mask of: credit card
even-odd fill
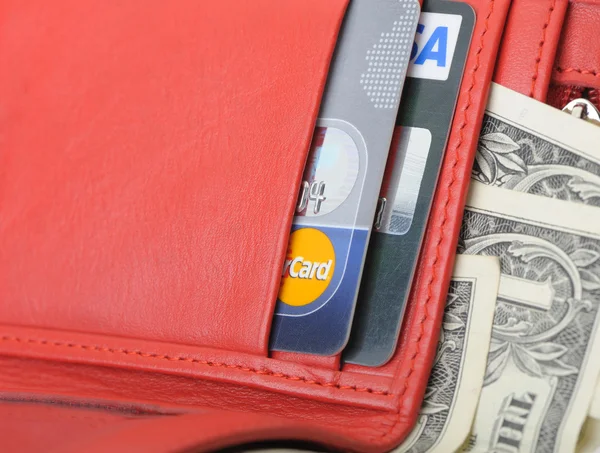
[[[472,8],[464,3],[442,0],[425,0],[414,43],[400,111],[379,200],[373,233],[371,239],[349,343],[342,356],[344,362],[369,366],[381,366],[391,358],[396,348],[404,311],[429,214],[432,199],[451,126],[475,22],[475,14]]]
[[[334,54],[304,175],[282,275],[281,286],[272,327],[270,346],[272,350],[306,353],[326,356],[338,354],[347,343],[369,239],[386,164],[420,10],[419,0],[352,0],[349,5]]]

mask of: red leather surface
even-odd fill
[[[182,391],[171,384],[161,391],[162,403],[167,403],[169,398],[185,405],[188,400],[192,405],[218,407],[224,403],[219,397],[225,397],[227,406],[234,403],[240,410],[255,410],[257,405],[264,408],[264,404],[274,403],[289,410],[285,415],[298,411],[298,404],[286,406],[283,396],[271,401],[271,396],[281,393],[292,397],[307,398],[326,403],[348,405],[382,411],[395,410],[395,397],[389,390],[391,378],[347,373],[241,353],[162,343],[94,335],[6,326],[1,326],[0,355],[73,363],[73,367],[67,368],[63,362],[56,371],[56,377],[45,377],[36,388],[38,393],[46,388],[62,392],[71,388],[90,396],[108,391],[107,397],[116,396],[121,398],[142,392],[140,379],[125,380],[121,385],[109,381],[98,386],[101,370],[77,373],[77,383],[66,384],[68,378],[60,376],[60,370],[70,374],[76,373],[75,364],[91,364],[116,370],[116,377],[128,370],[137,372],[148,371],[156,383],[170,375],[184,376],[198,382],[193,395],[188,394],[180,400]],[[35,386],[41,372],[26,373],[26,360],[18,372],[0,368],[0,380],[4,387],[16,392],[29,381]],[[247,387],[243,394],[235,395],[240,386]]]
[[[44,405],[39,402],[0,402],[0,438],[2,442],[2,451],[25,453],[54,452],[59,453],[104,452],[119,453],[157,453],[191,451],[197,453],[262,441],[315,439],[326,445],[334,438],[336,445],[350,450],[353,446],[349,439],[312,424],[295,422],[291,420],[264,414],[233,413],[225,411],[204,411],[199,413],[179,414],[160,417],[142,414],[125,414],[96,407],[58,406],[53,403]]]
[[[270,326],[298,188],[340,22],[348,0],[164,1],[130,0],[109,5],[100,0],[22,1],[3,1],[0,16],[0,81],[2,154],[0,164],[0,323],[109,334],[266,354]]]
[[[254,375],[252,384],[239,378],[244,371],[230,373],[215,369],[208,378],[177,370],[167,373],[164,368],[153,369],[147,365],[144,371],[133,361],[119,365],[109,366],[104,360],[98,363],[85,365],[72,363],[61,363],[57,360],[29,360],[7,357],[4,350],[0,360],[0,387],[10,395],[17,392],[40,397],[50,393],[55,400],[103,400],[105,405],[139,404],[162,409],[162,413],[185,413],[212,410],[228,410],[253,414],[259,419],[265,414],[289,420],[301,427],[311,424],[325,429],[329,433],[328,442],[341,448],[347,448],[347,442],[355,443],[357,451],[383,451],[381,440],[391,441],[387,433],[398,420],[398,416],[390,403],[385,408],[382,402],[379,409],[364,407],[375,398],[366,398],[363,393],[347,389],[329,389],[330,396],[337,393],[339,402],[335,403],[313,388],[315,384],[297,383],[297,388],[303,392],[293,396],[286,392],[283,384],[268,393],[261,385],[262,377]],[[342,401],[341,393],[351,395],[354,399],[350,401]],[[392,397],[375,396],[381,401],[392,403]],[[324,438],[307,436],[303,439],[323,442]],[[274,428],[272,435],[279,435]],[[277,378],[271,377],[274,384]]]
[[[600,40],[597,36],[600,32],[600,0],[572,0],[569,7],[562,34],[553,77],[554,82],[563,85],[571,85],[592,88],[600,88]]]
[[[334,356],[320,356],[305,354],[301,354],[286,352],[272,351],[271,357],[278,360],[300,363],[306,365],[332,369],[339,369],[341,362],[341,354]]]
[[[497,68],[493,80],[507,87],[555,106],[561,104],[576,91],[588,88],[600,89],[600,40],[596,38],[600,27],[600,0],[541,0],[537,1],[523,0],[513,0],[502,42]]]
[[[510,9],[503,37],[494,77],[494,81],[521,93],[545,102],[551,78],[562,27],[569,0],[513,0]]]
[[[137,453],[193,452],[197,453],[214,451],[218,449],[242,445],[259,441],[296,440],[312,439],[326,445],[331,443],[346,450],[354,449],[355,444],[346,437],[341,436],[322,425],[308,424],[262,414],[234,413],[223,411],[215,411],[202,414],[194,414],[157,419],[139,420],[121,424],[96,433],[88,438],[69,444],[67,448],[61,449],[60,453],[79,453],[83,451],[90,453]]]
[[[62,450],[66,443],[70,443],[75,439],[87,439],[100,431],[105,431],[119,422],[129,421],[128,417],[120,413],[101,412],[77,407],[31,404],[32,403],[5,402],[0,400],[0,442],[2,451],[7,452],[30,453],[48,452],[57,446]],[[86,448],[79,451],[87,451]]]
[[[252,425],[261,436],[297,436],[354,451],[385,452],[399,444],[411,429],[421,402],[435,350],[476,143],[509,0],[470,0],[478,17],[453,126],[398,351],[390,364],[380,370],[346,366],[342,372],[316,361],[309,364],[265,357],[264,350],[274,296],[265,273],[251,272],[263,285],[259,287],[243,276],[250,289],[226,276],[251,268],[256,261],[284,251],[295,195],[293,180],[279,181],[283,174],[300,174],[301,160],[308,146],[326,66],[345,2],[290,1],[259,19],[247,12],[257,26],[242,28],[234,19],[231,42],[246,44],[230,54],[228,69],[233,60],[245,63],[258,86],[252,92],[241,78],[241,71],[224,74],[223,65],[193,66],[196,56],[179,43],[196,33],[193,14],[160,14],[162,20],[146,21],[147,6],[119,20],[140,22],[151,30],[154,58],[149,58],[136,35],[115,52],[89,30],[91,25],[106,27],[109,37],[128,29],[104,26],[105,9],[86,15],[86,24],[75,23],[79,2],[66,11],[26,10],[22,3],[9,3],[20,12],[3,34],[30,32],[31,40],[12,48],[1,39],[0,56],[18,62],[12,72],[0,61],[3,140],[10,145],[2,158],[0,212],[10,214],[0,233],[0,259],[0,323],[0,389],[12,393],[55,395],[83,400],[99,398],[122,403],[155,404],[192,412],[219,408],[247,414],[218,417],[184,416],[223,432],[218,438],[245,439],[244,422]],[[259,218],[243,201],[267,175],[269,180],[261,194],[279,193],[281,199],[263,198],[259,206],[272,214],[283,205],[288,220],[266,215],[260,236],[252,224],[243,230],[243,242],[235,242],[225,218]],[[105,450],[116,450],[127,438],[175,431],[168,416],[166,425],[134,421],[134,427],[94,438]],[[149,446],[181,438],[180,448],[202,439],[184,421],[172,440],[161,434]],[[45,14],[60,14],[76,29],[67,33],[50,26],[38,27]],[[225,85],[236,95],[229,104],[210,97],[209,89]],[[106,68],[81,64],[97,58],[111,62],[119,77]],[[210,228],[200,232],[195,202],[200,203]],[[267,62],[285,47],[294,49],[294,58]],[[277,417],[281,424],[263,432],[265,412]],[[211,189],[190,198],[180,187],[206,187]],[[58,60],[42,50],[60,40]],[[294,119],[289,129],[276,127],[286,112]],[[228,176],[220,182],[219,189],[239,197],[228,199],[215,186],[218,172]],[[217,117],[199,108],[208,96]],[[274,32],[281,29],[282,39],[264,42],[260,39]],[[49,73],[46,79],[31,76],[33,65]],[[259,121],[269,122],[268,134],[256,135]],[[203,87],[197,74],[219,75]],[[17,188],[24,192],[25,205],[16,205]],[[206,158],[197,143],[206,144],[214,153]],[[234,3],[246,8],[273,0]],[[93,90],[84,76],[99,75]],[[210,17],[209,32],[224,25]],[[251,154],[255,143],[268,143],[267,148]],[[293,14],[299,23],[276,22]],[[241,143],[235,132],[239,126],[247,134]],[[248,249],[261,251],[249,258],[240,256]],[[193,274],[212,276],[201,285]],[[260,267],[279,271],[279,261]],[[301,89],[285,83],[300,77]],[[219,119],[229,127],[216,133]],[[203,275],[197,260],[211,268]],[[57,84],[71,74],[73,84]],[[213,166],[197,168],[205,157]],[[125,145],[118,140],[123,134],[132,141]],[[221,251],[196,250],[195,244]],[[211,294],[210,299],[181,297]],[[223,0],[218,5],[229,7],[234,0]],[[247,49],[257,52],[250,64]],[[163,246],[172,242],[177,246],[173,252]],[[209,3],[190,2],[200,9]],[[233,432],[223,424],[229,418]],[[281,191],[272,192],[274,182]]]

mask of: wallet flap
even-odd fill
[[[265,355],[273,310],[299,186],[333,49],[348,0],[163,1],[65,1],[3,2],[0,22],[0,81],[2,150],[0,157],[0,323],[80,331],[223,348]]]

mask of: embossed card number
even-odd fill
[[[328,214],[340,206],[349,196],[356,182],[359,172],[359,152],[352,138],[345,132],[339,129],[331,127],[320,127],[316,129],[303,178],[296,212],[298,216],[314,217]]]

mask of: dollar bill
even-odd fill
[[[416,425],[406,440],[395,452],[426,453],[447,453],[457,451],[469,435],[483,381],[500,274],[499,258],[475,256],[457,256],[446,304],[443,322],[437,352],[425,396]]]
[[[532,194],[600,207],[600,127],[569,115],[545,104],[496,84],[492,84],[491,92],[483,122],[476,159],[472,175],[475,180],[491,185]],[[590,410],[590,416],[600,418],[600,380]],[[502,292],[507,287],[502,278]]]
[[[600,127],[585,121],[496,84],[493,83],[481,131],[476,158],[472,174],[473,179],[486,184],[532,194],[600,207]]]
[[[527,452],[560,453],[574,451],[600,368],[600,335],[598,331],[600,292],[600,209],[498,188],[473,181],[459,241],[459,253],[500,256],[502,276],[507,286],[497,300],[485,377],[472,434],[465,451],[486,452]]]

